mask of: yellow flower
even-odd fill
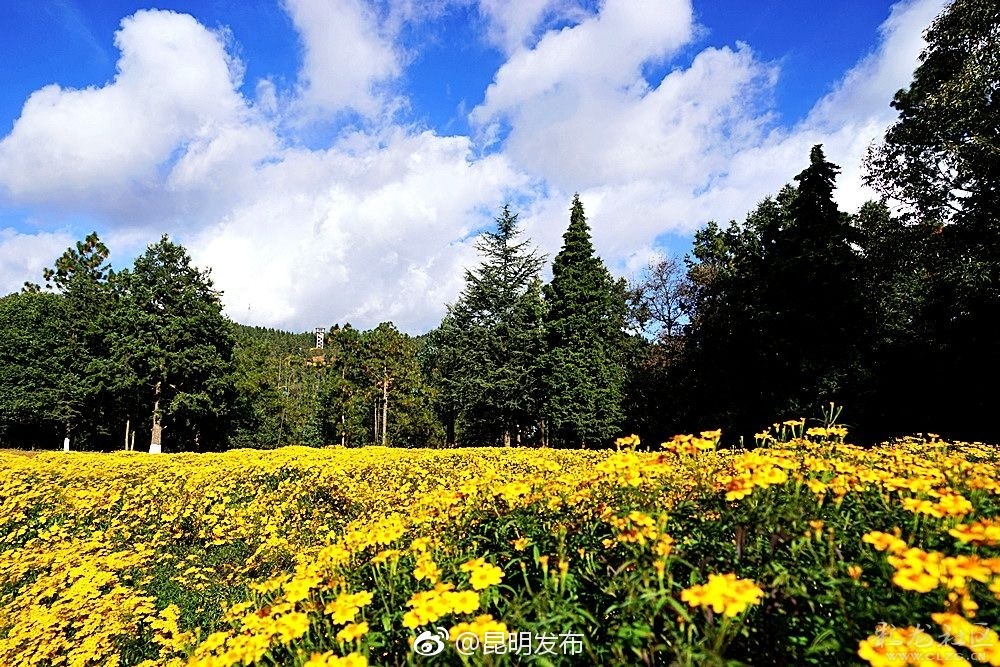
[[[662,534],[657,540],[653,548],[655,554],[663,558],[668,557],[671,553],[675,541],[670,535]]]
[[[896,628],[887,626],[878,633],[860,641],[858,655],[869,662],[874,667],[905,667],[909,665],[928,666],[939,665],[951,667],[969,667],[969,663],[957,653],[953,647],[937,643],[930,635],[917,628]]]
[[[525,537],[521,537],[513,540],[512,544],[515,549],[519,551],[523,551],[529,544],[529,540]]]
[[[988,546],[1000,546],[1000,519],[982,519],[971,524],[961,524],[950,530],[948,533],[963,543],[969,543]]]
[[[621,449],[624,448],[634,448],[640,444],[640,440],[639,436],[632,434],[633,435],[618,438],[615,442],[617,448]]]
[[[855,580],[859,580],[863,572],[863,570],[860,566],[856,565],[851,565],[847,567],[847,573],[849,577]]]
[[[502,622],[495,621],[489,614],[476,617],[475,621],[471,623],[465,622],[459,623],[449,629],[449,641],[456,642],[457,638],[466,633],[471,633],[477,635],[481,641],[484,641],[487,633],[502,633],[505,644],[506,642],[506,637],[509,633],[507,626]]]
[[[352,653],[347,656],[342,657],[334,654],[331,650],[322,654],[318,653],[313,654],[303,667],[367,667],[368,663],[366,656],[356,653]]]
[[[485,558],[477,558],[469,561],[460,566],[461,571],[471,572],[481,567],[486,563]]]
[[[414,578],[419,581],[425,579],[432,583],[436,583],[439,579],[441,574],[441,570],[433,560],[429,553],[423,552],[417,558],[416,566],[413,573]]]
[[[335,659],[335,661],[331,662],[329,667],[368,667],[368,661],[366,657],[357,653],[352,653],[347,656]]]
[[[504,576],[503,570],[495,565],[489,564],[485,564],[470,573],[470,583],[475,590],[482,590],[492,585],[499,584]]]
[[[372,558],[371,564],[376,565],[381,564],[389,560],[395,561],[400,557],[401,553],[399,550],[393,549],[381,551]]]
[[[932,591],[940,584],[943,571],[942,566],[943,555],[937,552],[928,553],[914,547],[898,553],[898,555],[889,556],[887,560],[896,570],[892,580],[898,587],[908,590],[924,593]]]
[[[463,591],[452,594],[450,599],[452,610],[456,613],[461,613],[466,614],[475,612],[479,607],[480,603],[480,599],[479,595],[472,591]]]
[[[285,643],[287,643],[304,635],[308,630],[310,626],[310,622],[308,614],[300,612],[291,612],[276,619],[275,624],[275,628],[281,640]]]
[[[931,615],[933,620],[939,625],[952,642],[969,649],[975,654],[977,661],[987,663],[995,666],[1000,665],[1000,636],[990,628],[972,623],[960,615],[952,613],[936,613]]]
[[[907,548],[906,542],[895,535],[877,531],[871,531],[862,537],[863,542],[870,544],[878,551],[888,551],[891,553],[897,553]]]
[[[310,658],[302,667],[328,667],[330,658],[335,657],[335,654],[331,651],[323,653],[315,653],[311,654]]]
[[[321,577],[306,577],[308,578],[295,579],[284,587],[284,596],[286,601],[293,603],[308,599],[310,590],[321,582]]]
[[[419,537],[414,539],[411,543],[410,547],[411,551],[416,552],[423,552],[428,550],[430,546],[430,538],[424,537]]]
[[[681,592],[681,599],[693,607],[711,608],[717,613],[722,613],[727,616],[734,616],[744,611],[748,606],[759,603],[765,593],[752,581],[737,578],[735,574],[729,573],[724,575],[710,574],[707,584],[693,586]]]
[[[363,606],[370,604],[373,598],[372,593],[367,591],[363,591],[355,594],[343,593],[337,599],[327,604],[324,610],[325,613],[333,616],[333,622],[336,624],[343,624],[352,621]]]
[[[369,626],[367,622],[363,622],[359,623],[351,623],[347,625],[337,633],[336,637],[338,641],[350,642],[358,639],[365,635],[369,630]]]

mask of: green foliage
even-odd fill
[[[214,288],[208,273],[193,266],[185,249],[164,237],[135,260],[133,271],[123,271],[114,282],[116,305],[106,331],[113,360],[123,371],[120,387],[138,399],[131,406],[136,418],[160,412],[175,446],[201,448],[203,439],[218,443],[218,432],[223,428],[231,385],[232,357],[234,342],[229,321],[223,316],[220,295]]]
[[[435,367],[442,394],[442,418],[460,424],[462,444],[489,444],[536,441],[540,438],[538,414],[541,390],[538,362],[544,344],[541,327],[544,310],[538,273],[545,259],[531,247],[530,241],[517,241],[520,234],[516,215],[505,205],[496,221],[496,231],[484,232],[477,245],[482,261],[477,268],[466,273],[464,290],[433,337],[433,355],[427,359]]]
[[[548,310],[545,317],[546,351],[544,358],[544,414],[550,429],[553,442],[579,445],[603,443],[616,434],[623,418],[622,407],[624,375],[623,360],[624,329],[626,312],[624,287],[615,283],[601,259],[596,256],[581,201],[577,195],[573,202],[569,226],[564,235],[563,247],[553,260],[553,281],[543,289]]]
[[[689,262],[689,279],[692,283],[691,316],[685,357],[687,384],[694,390],[694,413],[705,423],[712,423],[744,433],[759,426],[760,414],[788,416],[815,412],[823,403],[852,394],[858,374],[866,329],[857,253],[849,217],[839,211],[832,197],[838,168],[827,161],[818,145],[811,150],[809,166],[796,177],[798,187],[787,186],[776,198],[766,198],[740,227],[733,222],[725,231],[713,223],[696,234],[694,256]]]
[[[437,397],[434,389],[422,375],[416,340],[398,331],[388,322],[370,331],[360,331],[348,325],[332,327],[326,337],[324,350],[313,348],[313,334],[294,334],[268,329],[237,326],[237,346],[234,354],[236,383],[235,428],[230,442],[233,446],[272,447],[292,443],[316,446],[330,444],[356,446],[381,442],[385,397],[390,401],[385,425],[387,444],[406,446],[434,446],[443,439],[442,428],[433,410]],[[379,414],[379,427],[374,426],[376,410]]]
[[[0,300],[0,382],[0,442],[7,446],[54,448],[66,432],[66,425],[76,423],[85,398],[84,378],[80,376],[80,365],[75,361],[82,350],[67,334],[70,327],[71,313],[64,298],[48,293],[10,294]]]
[[[1000,374],[1000,342],[995,334],[995,322],[1000,320],[1000,220],[1000,152],[996,143],[1000,127],[1000,103],[996,94],[1000,81],[1000,6],[988,0],[954,0],[925,32],[926,46],[909,87],[897,93],[892,103],[900,117],[888,130],[882,143],[872,148],[867,157],[867,181],[892,200],[901,204],[906,233],[917,240],[904,246],[917,265],[901,276],[894,291],[902,298],[915,292],[920,296],[906,311],[910,318],[889,362],[903,382],[911,387],[916,363],[923,367],[923,377],[934,377],[948,391],[915,393],[891,411],[895,422],[910,416],[921,422],[909,428],[944,424],[963,437],[982,437],[991,430],[988,416],[998,397],[995,390],[982,391],[969,379]]]
[[[883,143],[870,149],[867,158],[868,182],[892,198],[910,204],[915,216],[937,221],[960,219],[988,212],[995,217],[997,210],[997,188],[1000,181],[997,134],[1000,129],[1000,102],[997,98],[997,82],[1000,70],[1000,6],[991,0],[953,0],[925,32],[926,45],[910,85],[895,95],[891,106],[899,111],[899,119],[887,131]]]

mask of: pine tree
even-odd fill
[[[496,221],[496,231],[484,232],[476,246],[482,259],[478,268],[466,272],[466,285],[457,302],[451,306],[435,338],[434,344],[441,377],[443,398],[451,405],[444,408],[459,419],[462,430],[461,440],[467,444],[510,443],[536,438],[539,385],[538,359],[541,352],[541,303],[538,286],[538,272],[546,259],[532,247],[529,240],[519,241],[520,232],[516,215],[505,205]]]
[[[113,382],[114,370],[109,363],[104,337],[105,321],[111,306],[111,285],[116,278],[108,260],[110,251],[93,231],[84,240],[67,249],[55,262],[55,267],[43,270],[46,290],[54,290],[60,297],[65,318],[61,325],[63,332],[62,349],[72,351],[64,355],[63,374],[59,384],[65,389],[60,392],[59,410],[63,418],[64,436],[84,448],[92,447],[104,436],[108,435],[108,425],[117,421],[117,397],[109,393],[108,388]],[[41,291],[38,285],[25,284],[27,292]]]
[[[0,438],[1,446],[14,446],[53,448],[71,433],[78,434],[87,394],[85,366],[90,357],[85,347],[69,333],[74,321],[68,299],[62,295],[30,291],[0,298]]]
[[[811,149],[809,166],[795,177],[798,185],[789,216],[769,254],[765,272],[767,304],[766,336],[776,343],[773,365],[778,395],[788,398],[774,407],[779,411],[802,414],[817,414],[820,405],[832,400],[842,404],[851,383],[857,379],[864,316],[860,288],[858,258],[851,244],[853,237],[849,216],[839,211],[833,196],[838,167],[827,160],[819,144]]]
[[[118,304],[115,310],[116,325],[108,334],[120,368],[128,370],[119,375],[123,390],[130,385],[134,394],[140,396],[151,424],[151,452],[161,451],[163,429],[169,425],[177,448],[201,448],[203,440],[215,440],[213,431],[222,427],[231,392],[233,348],[235,344],[230,322],[223,316],[220,298],[207,273],[194,267],[185,249],[164,236],[135,261],[133,271],[124,271],[116,276]]]
[[[601,259],[596,256],[582,204],[577,194],[573,202],[569,226],[564,235],[564,245],[553,261],[553,280],[544,290],[547,312],[545,319],[547,349],[544,360],[544,413],[553,443],[580,446],[605,441],[615,435],[623,418],[622,402],[625,375],[622,361],[626,310],[623,290],[616,285]]]

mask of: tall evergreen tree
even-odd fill
[[[569,223],[562,248],[553,260],[553,280],[544,289],[547,310],[545,321],[547,349],[544,359],[544,413],[553,443],[573,445],[599,444],[617,434],[623,419],[623,389],[625,378],[623,355],[626,309],[624,291],[615,282],[601,259],[596,255],[581,201],[577,194],[573,201]]]
[[[765,266],[768,289],[763,293],[768,300],[768,337],[777,344],[775,357],[771,360],[780,383],[776,388],[777,395],[787,397],[775,406],[780,413],[815,414],[821,404],[832,400],[842,404],[860,369],[863,315],[858,258],[852,246],[853,236],[849,216],[839,211],[833,195],[839,167],[827,161],[821,146],[811,148],[808,167],[796,176],[797,190],[786,221],[776,239]]]
[[[843,403],[856,388],[863,367],[862,354],[865,326],[859,269],[849,217],[841,213],[832,199],[838,167],[827,161],[819,145],[811,149],[809,166],[796,177],[797,187],[786,186],[775,198],[765,199],[741,226],[732,223],[725,232],[713,224],[696,234],[694,258],[688,271],[692,284],[692,316],[685,353],[687,383],[693,400],[691,420],[747,434],[774,418],[817,414],[823,403],[832,400]]]
[[[62,393],[60,412],[64,417],[65,437],[80,440],[78,444],[85,448],[97,446],[103,438],[109,436],[108,425],[118,421],[117,397],[110,391],[115,372],[110,363],[105,339],[106,317],[113,308],[111,289],[115,276],[108,261],[111,252],[93,231],[82,241],[67,249],[56,261],[54,267],[43,270],[46,290],[55,291],[62,299],[65,318],[61,323],[63,330],[62,348],[73,350],[63,360],[63,378],[59,384],[68,390]],[[26,291],[32,292],[40,289],[37,285],[26,284]]]
[[[129,385],[143,404],[151,425],[151,452],[161,451],[163,429],[168,426],[174,434],[175,447],[181,449],[220,445],[224,435],[216,431],[224,426],[232,380],[232,356],[235,343],[230,322],[223,317],[220,295],[214,288],[208,273],[193,266],[185,249],[165,236],[135,260],[133,271],[118,274],[118,301],[115,326],[109,336],[119,365],[130,372],[121,378],[122,387]]]
[[[516,215],[505,205],[496,221],[496,231],[485,232],[476,244],[482,260],[478,268],[466,272],[465,288],[441,325],[436,344],[443,374],[444,394],[454,402],[452,412],[458,415],[462,430],[461,440],[467,444],[510,443],[536,437],[539,378],[538,357],[541,352],[540,317],[542,304],[539,298],[538,274],[545,258],[534,249],[529,240],[519,240],[520,232]]]

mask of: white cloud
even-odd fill
[[[30,95],[11,133],[0,142],[0,186],[14,202],[51,204],[106,211],[141,200],[157,187],[160,169],[189,142],[207,142],[225,126],[246,122],[246,107],[235,90],[237,68],[227,55],[220,38],[200,25],[190,16],[162,11],[143,11],[123,20],[115,41],[121,53],[116,77],[106,86],[75,90],[51,84]]]
[[[71,244],[73,240],[67,233],[59,232],[21,233],[12,228],[0,229],[0,296],[19,291],[26,280],[41,284],[43,268],[54,265],[54,260]]]
[[[880,29],[880,40],[875,49],[849,70],[827,95],[818,100],[802,122],[789,129],[776,129],[757,145],[749,146],[733,155],[724,173],[719,174],[716,185],[699,197],[723,220],[722,213],[739,220],[763,196],[774,193],[807,166],[809,149],[816,144],[822,144],[827,158],[841,167],[835,195],[841,209],[854,212],[867,200],[876,197],[875,193],[862,185],[863,171],[862,159],[868,145],[881,139],[886,129],[897,117],[889,103],[895,92],[909,84],[923,44],[922,31],[944,7],[944,0],[918,0],[897,3]]]
[[[580,192],[592,226],[597,247],[611,266],[625,266],[635,255],[644,255],[663,233],[689,234],[709,220],[742,219],[764,196],[775,193],[807,165],[810,146],[823,143],[828,159],[842,166],[836,197],[845,210],[854,210],[873,194],[861,186],[861,159],[868,143],[879,138],[895,116],[888,104],[895,90],[908,84],[922,44],[921,31],[942,8],[943,0],[899,2],[881,27],[879,45],[846,74],[797,126],[786,128],[775,127],[768,102],[781,73],[777,65],[759,62],[748,45],[703,49],[686,68],[676,69],[651,86],[639,78],[639,65],[672,52],[696,31],[686,7],[674,3],[670,12],[632,3],[625,17],[608,18],[619,7],[609,1],[599,14],[570,29],[550,32],[532,49],[521,49],[500,69],[483,103],[471,114],[489,136],[490,127],[502,122],[509,126],[503,150],[532,176],[553,185],[550,201],[537,202],[525,218],[538,230],[548,250],[559,248],[557,231],[565,227],[567,202],[574,191]],[[630,26],[640,28],[642,37],[628,38]],[[633,48],[610,49],[612,38]]]
[[[299,103],[306,114],[316,116],[350,109],[368,116],[378,115],[384,109],[385,99],[378,89],[378,85],[399,76],[401,67],[389,36],[381,34],[378,16],[367,4],[359,0],[285,0],[286,8],[300,34],[304,49],[304,60],[300,76]]]
[[[488,37],[495,44],[499,46],[508,54],[524,46],[548,8],[555,3],[551,0],[522,0],[518,2],[510,2],[506,0],[479,0],[480,11],[488,18]]]
[[[544,108],[553,122],[561,118],[566,106],[582,102],[583,94],[595,89],[614,88],[635,89],[644,85],[640,73],[640,65],[651,60],[664,58],[688,41],[692,30],[690,3],[686,0],[608,0],[597,14],[573,26],[547,32],[534,48],[517,50],[498,71],[494,81],[487,90],[484,102],[471,113],[472,119],[482,125],[503,116],[513,116],[512,123],[517,125],[517,117],[527,108]]]
[[[487,19],[487,39],[509,55],[522,48],[531,46],[540,27],[555,21],[579,21],[586,17],[587,12],[579,0],[519,0],[515,2],[508,0],[478,0],[479,11]]]
[[[470,243],[461,243],[475,227],[494,215],[501,192],[525,184],[500,155],[474,160],[469,139],[461,137],[441,137],[429,132],[414,135],[398,130],[377,139],[358,134],[343,145],[323,152],[289,151],[283,161],[260,170],[258,194],[233,210],[222,222],[204,230],[191,244],[198,262],[212,267],[231,313],[240,321],[303,328],[340,321],[368,327],[390,318],[406,331],[422,331],[442,317],[445,303],[453,300],[460,288],[463,264],[470,259]]]

